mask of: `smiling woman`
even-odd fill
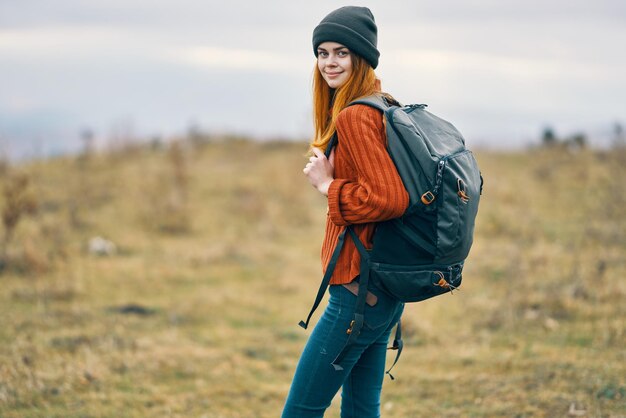
[[[283,413],[283,418],[322,417],[338,390],[342,388],[341,417],[378,417],[387,346],[390,333],[402,314],[404,305],[374,286],[367,287],[363,279],[365,300],[364,327],[353,328],[353,320],[359,287],[360,257],[354,241],[346,239],[342,248],[334,245],[344,237],[348,223],[364,245],[370,249],[376,222],[401,216],[408,205],[407,193],[386,149],[386,138],[382,115],[379,110],[360,104],[350,105],[355,99],[382,93],[374,69],[378,65],[377,30],[373,15],[368,8],[348,6],[338,9],[326,16],[313,33],[313,49],[317,59],[313,81],[315,137],[311,145],[312,156],[303,171],[312,185],[329,200],[324,241],[322,247],[322,264],[330,284],[330,301],[312,333],[299,361]],[[338,138],[334,149],[330,138]],[[347,341],[353,342],[349,349]]]

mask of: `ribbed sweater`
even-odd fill
[[[382,112],[365,105],[352,105],[341,111],[337,120],[338,143],[335,149],[334,164],[334,178],[328,190],[328,210],[324,240],[322,245],[321,258],[324,273],[330,259],[340,233],[347,224],[354,224],[354,230],[367,248],[371,248],[376,223],[401,216],[408,206],[409,198],[396,169],[386,149],[386,136]],[[331,280],[330,284],[343,284],[351,282],[359,273],[360,256],[352,240],[347,235]]]

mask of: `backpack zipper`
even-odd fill
[[[440,188],[443,181],[443,171],[448,160],[452,159],[464,154],[471,152],[470,150],[466,149],[452,154],[447,155],[440,159],[437,170],[436,179],[436,183],[434,188],[432,192],[437,197]]]
[[[435,197],[438,196],[439,190],[440,186],[441,188],[443,174],[443,170],[444,170],[447,158],[445,157],[440,160],[438,164],[435,183],[435,187],[433,188],[432,192]]]
[[[427,104],[412,104],[408,105],[405,105],[403,109],[407,114],[412,112],[417,109],[426,109],[424,108],[428,106]]]

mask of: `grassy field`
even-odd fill
[[[256,143],[234,141],[147,148],[137,147],[111,153],[61,158],[2,168],[3,208],[16,207],[21,216],[4,240],[0,281],[0,417],[279,417],[299,355],[309,333],[296,325],[307,313],[321,277],[319,259],[326,205],[301,174],[306,146],[299,143]],[[385,380],[382,400],[384,417],[626,417],[626,150],[603,152],[546,149],[515,153],[476,152],[485,180],[474,245],[460,292],[407,306],[404,317],[405,351],[395,370],[396,381]],[[88,242],[98,235],[116,244],[112,254],[98,255],[88,251]],[[338,417],[338,397],[326,416]],[[16,178],[28,178],[28,184],[16,182]]]

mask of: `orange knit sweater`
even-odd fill
[[[365,105],[352,105],[341,111],[337,121],[338,144],[335,149],[334,170],[334,179],[328,190],[328,211],[325,234],[321,252],[321,259],[324,272],[330,259],[340,233],[347,224],[354,224],[354,230],[367,248],[371,248],[376,222],[401,216],[408,206],[409,198],[395,167],[386,149],[386,136],[382,113],[375,109]],[[343,284],[351,282],[359,273],[360,256],[352,240],[347,236],[331,279],[331,284]]]

